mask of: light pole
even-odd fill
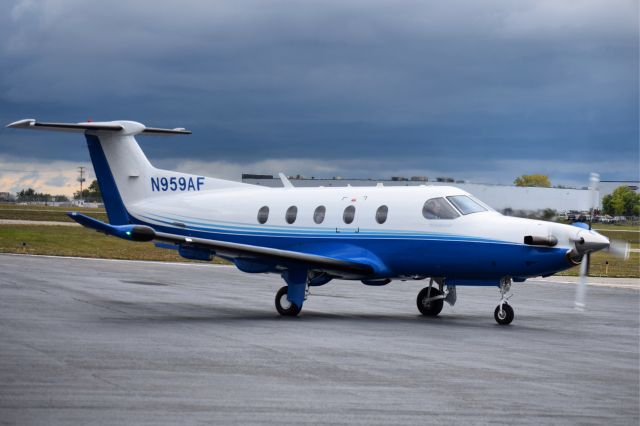
[[[84,177],[84,171],[85,167],[83,166],[78,166],[79,176],[77,180],[80,184],[79,204],[82,204],[83,192],[83,183],[86,179]]]

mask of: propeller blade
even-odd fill
[[[576,310],[580,311],[584,311],[586,306],[585,302],[587,287],[587,279],[589,271],[591,251],[600,250],[607,247],[606,238],[602,237],[602,241],[595,240],[593,241],[585,241],[585,237],[579,244],[585,248],[583,248],[586,253],[581,262],[579,279],[577,287],[574,305]],[[599,191],[600,175],[596,173],[590,173],[590,180],[589,188],[590,196],[590,204],[588,225],[586,227],[590,232],[592,228],[592,222],[595,211],[599,204]],[[609,251],[612,245],[610,241],[608,245]]]
[[[587,282],[587,274],[588,262],[586,258],[584,258],[580,266],[580,271],[579,280],[576,289],[576,293],[574,305],[575,309],[579,311],[584,311],[586,306],[585,303],[586,292]]]
[[[613,255],[620,258],[624,260],[628,260],[630,251],[628,242],[623,240],[611,239],[609,247],[607,251]]]

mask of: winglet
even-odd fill
[[[26,128],[30,127],[34,125],[36,121],[35,119],[22,119],[24,120],[19,120],[14,122],[7,125],[6,124],[6,128]]]

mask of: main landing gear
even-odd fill
[[[440,290],[431,285],[422,289],[417,296],[417,307],[422,314],[426,316],[437,316],[442,311],[444,303],[444,296]]]
[[[288,286],[283,286],[277,291],[275,298],[275,302],[276,308],[279,314],[283,316],[296,316],[301,312],[301,307],[290,301],[287,296],[288,294]]]
[[[445,301],[453,306],[456,301],[456,290],[455,286],[448,286],[445,290],[444,279],[440,278],[430,278],[429,286],[422,289],[419,293],[416,301],[418,309],[424,316],[437,316],[442,310]],[[434,287],[434,282],[437,283],[439,288]]]
[[[510,290],[511,284],[511,278],[503,278],[500,282],[500,291],[501,299],[500,303],[496,308],[494,312],[494,318],[498,324],[503,325],[508,325],[513,321],[514,317],[514,311],[512,307],[508,304],[508,299],[511,298],[506,296]]]
[[[276,294],[275,301],[276,309],[280,315],[293,317],[297,316],[300,312],[307,295],[308,289],[308,274],[307,270],[289,269],[283,272],[282,277],[288,285],[279,289]]]

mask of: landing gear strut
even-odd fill
[[[431,277],[429,286],[422,289],[417,296],[417,307],[422,314],[426,316],[437,316],[441,311],[443,307],[444,299],[443,293],[438,289],[433,287],[434,280]]]
[[[508,325],[513,321],[514,317],[514,311],[512,307],[508,304],[508,299],[511,298],[506,296],[510,290],[511,284],[511,278],[503,278],[500,282],[500,289],[501,299],[500,303],[496,308],[494,312],[494,318],[498,324],[503,325]]]

